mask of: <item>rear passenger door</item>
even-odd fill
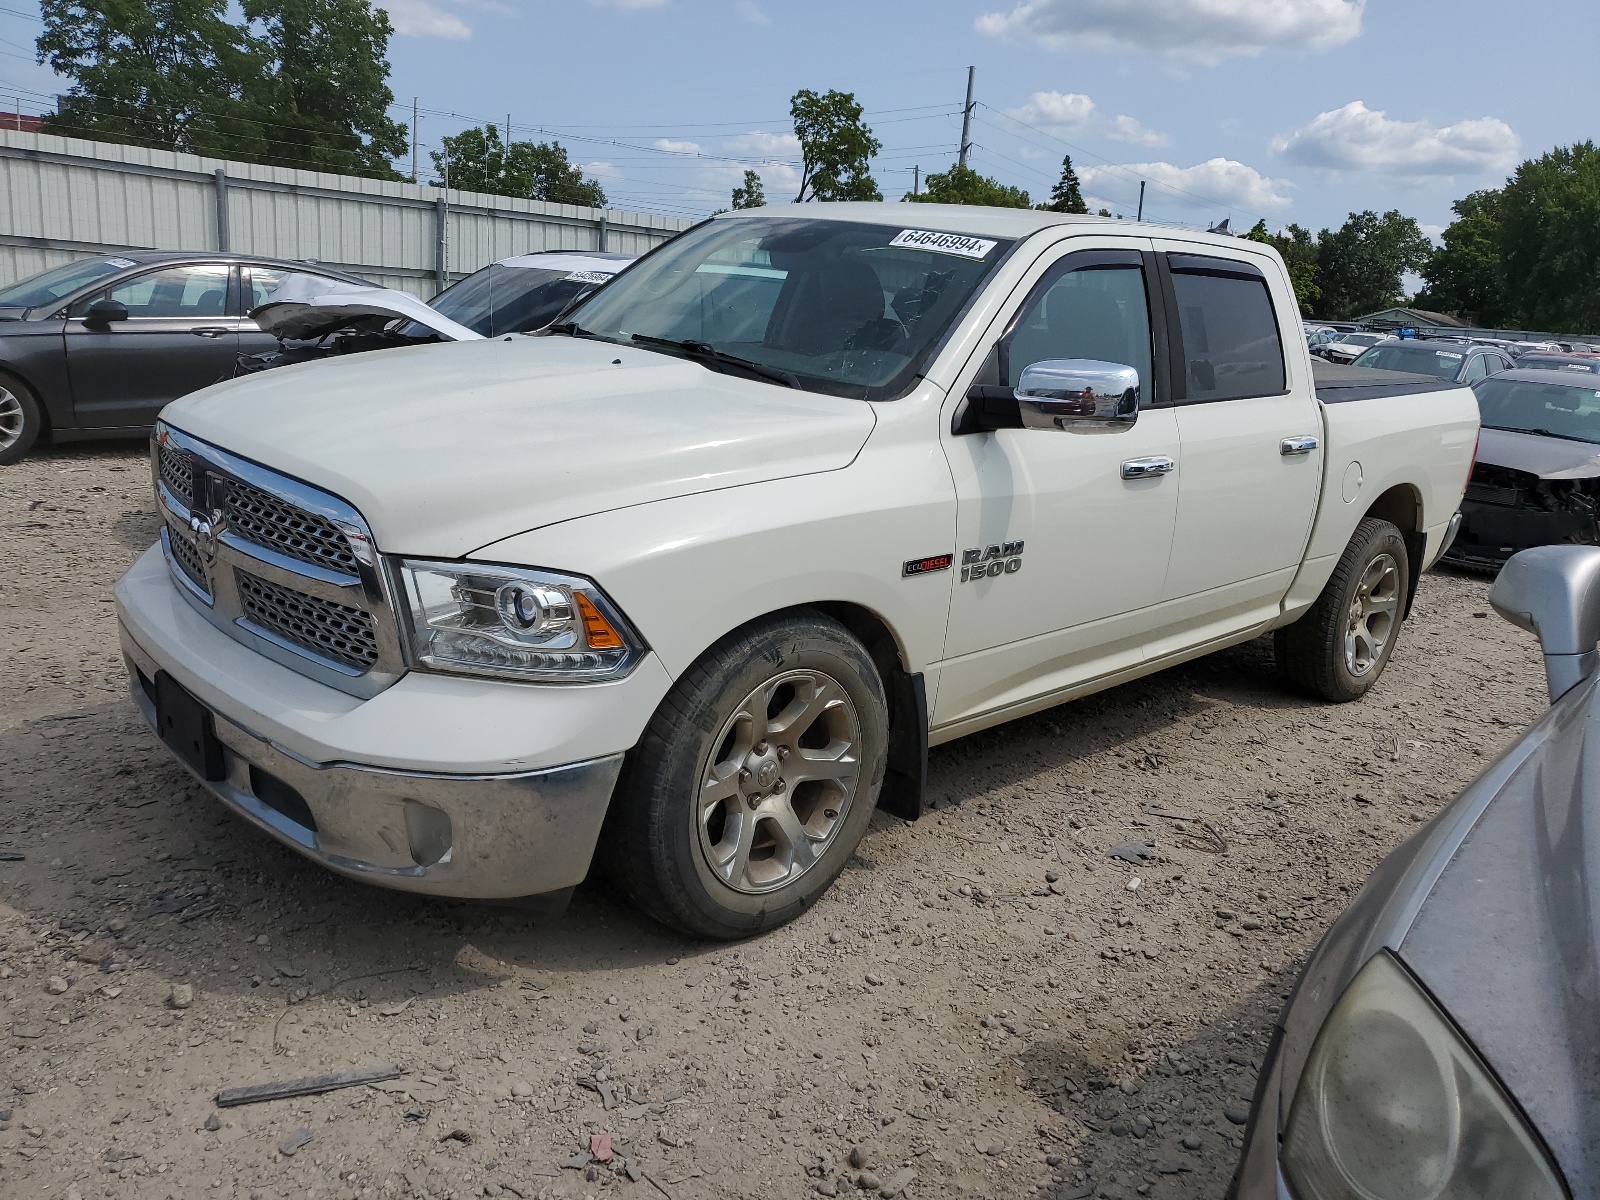
[[[1290,340],[1297,330],[1296,300],[1273,260],[1248,254],[1221,256],[1207,247],[1157,241],[1161,280],[1172,330],[1173,375],[1182,468],[1176,530],[1165,583],[1163,630],[1149,652],[1152,658],[1234,633],[1274,617],[1301,563],[1318,502],[1323,467],[1322,420],[1307,362]]]

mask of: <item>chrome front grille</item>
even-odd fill
[[[172,559],[193,584],[208,596],[210,595],[210,584],[206,574],[204,561],[200,553],[189,537],[187,530],[181,530],[169,521],[166,528],[166,544]]]
[[[351,576],[358,575],[356,558],[344,533],[331,520],[295,507],[260,489],[236,479],[227,481],[221,503],[228,525],[240,536],[259,545],[266,546],[295,559]]]
[[[163,446],[158,448],[158,468],[160,477],[177,499],[187,507],[193,504],[193,467],[187,456],[170,447]]]
[[[376,663],[379,655],[372,617],[367,613],[349,606],[305,595],[268,582],[244,571],[234,574],[243,616],[253,624],[283,639],[323,656],[364,671]]]
[[[152,448],[157,501],[165,521],[162,541],[170,568],[186,600],[221,632],[285,666],[354,695],[372,697],[399,678],[406,668],[387,583],[366,522],[354,508],[337,497],[233,455],[160,424]]]

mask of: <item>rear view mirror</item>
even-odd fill
[[[120,302],[106,298],[102,298],[95,301],[90,305],[83,319],[87,326],[101,329],[108,328],[111,323],[129,320],[129,312],[125,305]]]
[[[1133,367],[1094,359],[1042,360],[1024,368],[1015,394],[1023,428],[1066,430],[1130,427],[1137,421],[1140,387],[1138,374]]]
[[[1590,676],[1600,665],[1600,576],[1600,548],[1569,545],[1549,545],[1524,550],[1507,560],[1490,592],[1490,604],[1503,618],[1539,637],[1544,654],[1548,688],[1552,703]]]

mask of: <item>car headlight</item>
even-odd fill
[[[584,578],[542,570],[493,565],[402,560],[397,565],[405,593],[410,652],[414,665],[440,671],[489,675],[533,682],[598,682],[626,676],[643,654],[646,646],[596,585]]]
[[[1339,1000],[1319,1034],[1300,1080],[1284,1139],[1283,1164],[1295,1195],[1301,1200],[1559,1200],[1568,1195],[1544,1151],[1500,1086],[1443,1014],[1392,958],[1381,953],[1365,966]]]

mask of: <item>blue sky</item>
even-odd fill
[[[381,0],[398,30],[390,54],[401,120],[419,96],[423,148],[473,121],[511,119],[515,137],[559,138],[605,185],[616,206],[696,216],[724,206],[747,165],[762,172],[770,201],[793,195],[798,152],[787,119],[789,97],[800,87],[853,91],[885,148],[874,169],[887,198],[910,189],[913,166],[942,171],[955,157],[967,65],[978,68],[974,166],[1043,199],[1070,152],[1094,201],[1132,216],[1141,178],[1148,180],[1146,217],[1187,222],[1338,224],[1351,209],[1399,207],[1435,232],[1450,220],[1450,200],[1501,181],[1520,159],[1599,134],[1600,76],[1594,55],[1600,24],[1591,0],[1524,0],[1515,6],[1478,0],[1050,0],[807,0]],[[61,88],[24,55],[39,27],[29,0],[11,0],[0,17],[0,104],[11,86],[36,110],[35,94]]]

